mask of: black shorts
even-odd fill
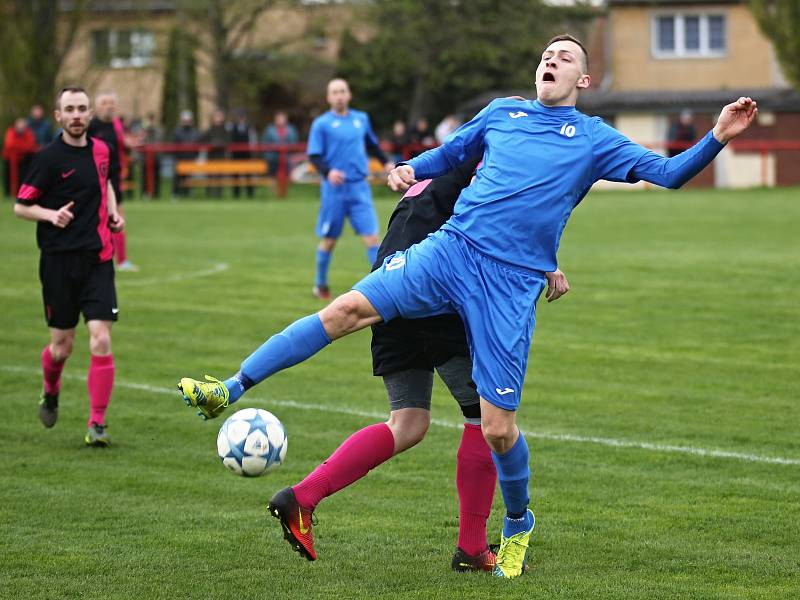
[[[117,321],[118,311],[115,288],[113,261],[98,262],[98,251],[72,251],[68,252],[41,253],[40,262],[40,275],[46,320],[49,327],[60,329],[73,329],[78,323],[81,312],[86,320]]]
[[[373,373],[377,376],[388,375],[412,369],[418,369],[430,371],[455,357],[470,357],[464,325],[460,317],[454,313],[412,320],[399,318],[372,327],[372,341]]]

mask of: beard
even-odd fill
[[[65,134],[72,138],[76,140],[80,139],[86,132],[88,128],[86,124],[82,122],[78,123],[72,122],[68,122],[66,123],[62,123],[62,127]]]

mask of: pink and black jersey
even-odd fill
[[[36,155],[17,196],[17,202],[57,210],[72,201],[74,218],[65,229],[61,229],[48,222],[37,222],[37,243],[42,252],[61,252],[79,250],[98,251],[98,262],[110,260],[113,254],[110,230],[108,226],[107,187],[110,164],[110,152],[108,146],[100,140],[89,138],[87,146],[77,147],[66,144],[60,135]]]

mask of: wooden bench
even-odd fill
[[[183,177],[180,183],[181,187],[240,187],[262,185],[271,185],[275,179],[267,176],[268,172],[267,162],[261,159],[213,159],[201,162],[192,160],[179,160],[176,165],[176,175]]]

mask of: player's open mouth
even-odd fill
[[[542,82],[545,83],[553,83],[555,82],[555,78],[552,72],[545,72],[542,77]]]

